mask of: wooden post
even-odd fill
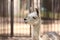
[[[8,15],[8,1],[7,0],[3,0],[3,17],[7,17]]]
[[[20,0],[14,0],[14,16],[17,16],[15,15],[20,13]]]
[[[37,6],[37,0],[34,0],[34,8],[37,8],[38,4]]]
[[[13,0],[11,0],[11,37],[13,37],[13,30],[14,32],[13,27],[13,25],[14,21],[13,23],[14,19],[13,7]]]
[[[0,16],[3,16],[3,0],[0,0]]]

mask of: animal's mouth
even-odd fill
[[[28,19],[24,19],[24,23],[28,23],[27,22],[26,20]]]
[[[26,24],[28,23],[26,22],[25,22]]]

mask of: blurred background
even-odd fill
[[[28,25],[30,24],[25,24],[23,19],[27,16],[28,12],[29,14],[31,10],[30,9],[31,6],[33,11],[35,7],[38,7],[39,9],[40,15],[42,22],[40,25],[41,26],[40,29],[40,33],[49,32],[54,31],[58,33],[59,35],[60,33],[60,28],[59,30],[60,26],[60,0],[0,0],[0,36],[5,37],[3,36],[7,37],[11,37],[9,36],[14,37],[31,37],[32,35],[32,26]]]

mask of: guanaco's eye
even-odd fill
[[[36,19],[36,17],[33,17],[33,19]]]

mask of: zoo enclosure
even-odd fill
[[[23,20],[25,16],[26,18],[26,16],[30,11],[30,7],[34,8],[32,9],[33,11],[35,7],[38,7],[41,15],[39,16],[41,16],[41,20],[43,20],[43,21],[40,26],[41,26],[40,29],[41,34],[42,33],[52,31],[54,31],[60,34],[60,28],[59,30],[60,26],[60,2],[59,4],[60,0],[7,0],[3,1],[5,0],[0,0],[0,19],[1,17],[0,22],[0,28],[1,26],[0,31],[0,35],[3,36],[14,36],[18,37],[21,36],[25,36],[30,37],[32,33],[31,34],[32,29],[31,31],[32,28],[28,25],[30,24],[24,24],[24,20]],[[24,26],[23,27],[23,25],[24,25]]]

